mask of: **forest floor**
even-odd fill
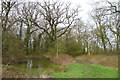
[[[100,65],[109,67],[113,68],[118,69],[118,56],[116,55],[82,55],[78,56],[74,58],[76,61],[75,65],[77,63],[82,64],[80,63],[84,64],[86,63],[95,64],[100,64]],[[20,72],[22,71],[12,69],[12,68],[6,66],[2,66],[2,73],[3,71],[2,76],[4,78],[15,78],[13,77],[20,78],[32,78],[30,77],[35,78],[37,78],[35,77],[40,78],[40,76],[33,76],[32,74],[32,76],[25,73]],[[20,76],[15,76],[18,75]],[[47,75],[46,76],[47,78]]]

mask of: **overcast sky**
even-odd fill
[[[73,7],[77,7],[78,5],[82,8],[80,8],[80,13],[79,14],[82,19],[83,20],[85,20],[83,21],[87,23],[89,19],[89,15],[88,14],[92,9],[93,3],[100,1],[107,1],[105,0],[59,0],[57,1],[64,2],[70,2],[71,3]],[[42,1],[44,0],[19,0],[17,1],[24,1],[35,2],[38,1],[36,2]],[[110,1],[119,1],[117,0],[107,0]],[[52,1],[56,1],[58,0],[54,0]],[[47,0],[45,0],[45,1],[49,1]],[[0,2],[1,2],[1,1],[0,0]]]
[[[77,7],[78,5],[82,8],[80,8],[80,13],[79,14],[82,19],[83,20],[85,20],[83,21],[87,23],[89,19],[89,15],[88,14],[92,9],[93,3],[101,1],[107,1],[105,0],[59,0],[57,1],[66,2],[71,2],[73,7]],[[32,2],[37,1],[43,1],[41,0],[27,0],[30,1],[34,1]],[[119,1],[117,0],[107,0],[110,1]],[[44,0],[47,1],[49,0]],[[57,0],[52,0],[55,1]]]
[[[94,1],[98,1],[100,0],[58,0],[61,2],[70,2],[73,7],[75,7],[80,6],[81,8],[80,9],[80,13],[79,14],[82,19],[82,20],[86,21],[87,18],[88,20],[88,15],[87,15],[90,10],[91,12],[92,7],[91,9],[91,4],[93,1],[96,2]],[[33,2],[36,1],[43,1],[41,0],[28,0]],[[47,1],[49,0],[44,0]],[[57,0],[53,0],[55,1]],[[92,2],[91,3],[91,1],[92,1]]]

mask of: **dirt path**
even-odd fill
[[[74,59],[79,60],[79,62],[88,62],[94,64],[101,64],[101,65],[109,67],[118,69],[118,55],[82,55],[78,56]]]

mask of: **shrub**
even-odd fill
[[[57,57],[58,56],[54,56],[51,58],[51,62],[55,64],[63,64],[61,65],[68,64],[72,64],[76,62],[74,60],[70,55],[66,54],[61,54]]]

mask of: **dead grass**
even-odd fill
[[[118,56],[116,55],[79,55],[81,56],[77,56],[76,59],[81,61],[85,61],[93,64],[100,64],[104,66],[108,66],[109,67],[118,69]]]
[[[51,62],[54,64],[62,64],[60,65],[68,64],[72,64],[76,62],[74,60],[70,55],[66,54],[61,54],[57,57],[58,56],[54,56],[51,58]]]
[[[26,73],[23,71],[21,70],[23,69],[15,68],[8,66],[4,65],[2,71],[2,78],[50,78],[52,77],[46,74],[41,74],[38,76],[30,75]]]
[[[3,65],[5,66],[2,66],[2,78],[28,78],[33,76],[27,75],[29,74],[21,73],[23,72],[15,69],[16,68],[12,68],[8,66]]]

